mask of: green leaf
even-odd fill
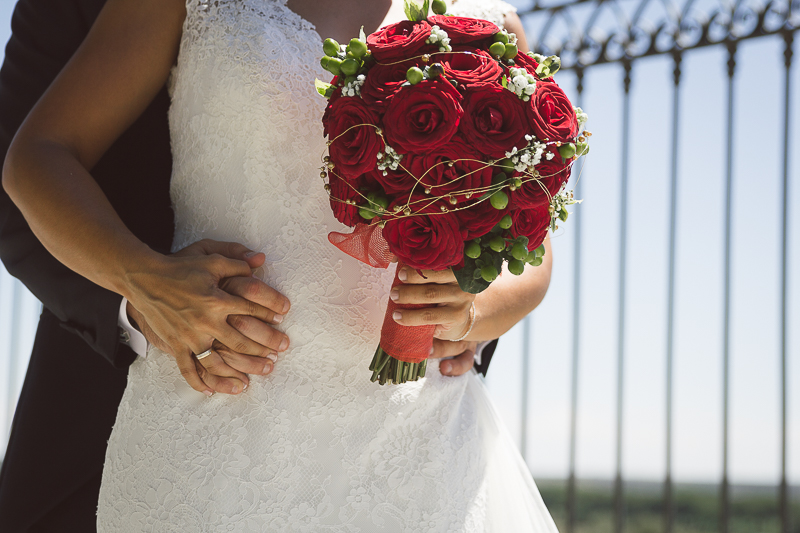
[[[474,294],[478,294],[490,286],[490,283],[485,281],[482,277],[475,278],[476,269],[480,270],[479,261],[482,265],[486,263],[479,258],[478,260],[464,256],[464,267],[460,269],[452,269],[462,291]],[[499,273],[501,270],[503,260],[501,254],[491,254],[492,263]],[[480,257],[485,257],[485,254]]]
[[[504,74],[501,79],[501,83],[504,88],[507,88],[508,86],[508,81],[506,76]]]
[[[359,32],[359,40],[360,40],[365,43],[366,43],[366,36],[364,30],[364,26],[362,25]]]
[[[329,83],[324,82],[318,79],[315,79],[315,87],[318,93],[324,97],[329,98],[333,92],[335,88]]]
[[[417,22],[427,19],[430,4],[430,0],[425,0],[420,7],[414,0],[404,0],[404,9],[406,16],[410,21]]]

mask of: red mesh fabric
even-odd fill
[[[428,358],[433,342],[433,333],[436,326],[403,326],[394,321],[392,317],[395,309],[415,309],[427,307],[423,304],[397,304],[390,299],[388,305],[382,328],[380,345],[383,350],[394,358],[405,362],[418,363]],[[330,242],[345,253],[373,267],[386,268],[395,258],[382,234],[378,225],[358,224],[350,235],[331,231],[328,236]],[[396,273],[392,286],[393,288],[402,283]],[[403,266],[398,263],[397,273]]]
[[[391,317],[396,309],[415,309],[427,307],[423,304],[397,304],[390,299],[387,308],[381,333],[380,345],[383,350],[394,358],[405,362],[418,363],[428,358],[433,342],[434,325],[418,326],[402,326]],[[392,287],[402,284],[396,273]],[[398,273],[402,266],[398,263]]]
[[[345,253],[371,266],[381,268],[387,268],[394,258],[382,233],[382,228],[376,224],[369,225],[361,223],[356,226],[351,234],[345,234],[331,231],[328,236],[330,242]]]

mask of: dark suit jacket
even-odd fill
[[[5,193],[0,190],[0,257],[8,271],[20,280],[45,304],[0,476],[0,532],[13,533],[30,530],[74,532],[93,531],[99,480],[107,442],[134,353],[120,342],[117,320],[121,297],[92,283],[63,266],[44,249]],[[0,74],[0,157],[4,159],[13,136],[24,118],[83,40],[105,0],[20,0],[12,17],[12,33]],[[163,89],[139,120],[111,148],[91,172],[129,229],[152,248],[166,252],[170,249],[174,227],[168,192],[171,164],[167,111],[170,100]]]
[[[6,194],[0,188],[0,257],[8,271],[20,280],[44,303],[44,307],[0,477],[0,532],[9,533],[28,531],[53,531],[75,533],[94,531],[95,511],[105,450],[134,353],[120,342],[117,320],[121,297],[94,284],[63,266],[43,248]],[[4,159],[11,141],[22,121],[86,36],[105,0],[19,0],[12,18],[12,32],[0,74],[0,157]],[[158,251],[168,252],[174,231],[169,196],[171,161],[167,115],[169,97],[163,89],[136,123],[108,151],[91,172],[131,232]],[[484,374],[494,348],[485,350],[481,369]]]

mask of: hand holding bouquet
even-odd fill
[[[567,206],[576,202],[566,186],[574,160],[587,153],[589,132],[581,131],[587,117],[580,108],[575,108],[552,78],[560,65],[559,58],[519,53],[514,35],[485,20],[444,15],[443,2],[433,2],[435,14],[428,16],[428,1],[421,8],[406,2],[407,20],[380,29],[367,37],[362,33],[345,47],[327,38],[321,65],[334,75],[330,84],[316,80],[318,91],[330,100],[322,120],[329,148],[321,171],[336,219],[355,230],[350,234],[330,233],[330,240],[342,250],[373,266],[386,268],[394,256],[405,266],[421,271],[452,269],[462,290],[475,294],[487,288],[499,275],[505,261],[511,274],[522,274],[526,264],[541,265],[546,234],[567,218]],[[389,302],[380,343],[371,366],[373,381],[400,383],[422,377],[432,343],[434,326],[402,327],[391,318],[397,304]]]

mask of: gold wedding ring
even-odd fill
[[[195,356],[198,361],[203,359],[203,358],[207,357],[213,353],[213,348],[209,348],[209,349],[199,354],[195,354]]]

